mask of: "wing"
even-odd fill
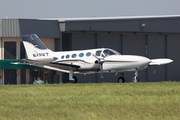
[[[74,70],[75,71],[79,69],[80,67],[81,66],[70,64],[61,63],[55,62],[39,62],[26,59],[22,59],[27,62],[19,63],[21,62],[11,63],[12,64],[20,64],[31,65],[43,68],[48,69],[59,71],[69,73],[69,70]],[[76,71],[75,73],[77,73]]]
[[[167,64],[173,62],[173,60],[169,59],[152,59],[150,63],[149,62],[149,66],[157,66]]]

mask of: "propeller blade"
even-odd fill
[[[100,66],[101,78],[103,78],[103,63],[105,62],[104,58],[99,58],[95,55],[93,53],[92,57],[93,56],[97,59]]]
[[[103,77],[103,63],[100,64],[101,77],[102,79]]]

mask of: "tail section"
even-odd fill
[[[37,60],[48,59],[50,58],[50,54],[52,51],[46,47],[46,46],[39,38],[36,34],[30,34],[26,35],[22,35],[22,38],[24,46],[26,51],[27,57],[28,59]]]

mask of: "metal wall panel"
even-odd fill
[[[19,19],[19,23],[21,32],[21,35],[32,33],[33,34],[37,34],[39,37],[44,38],[61,38],[61,32],[60,34],[59,24],[57,20],[42,20],[26,19]]]
[[[77,20],[65,21],[65,31],[106,31],[131,32],[163,32],[176,33],[180,33],[180,28],[179,30],[180,24],[179,25],[180,17],[165,17],[163,18],[150,18],[142,19],[144,18],[138,19],[132,19],[134,18],[128,19],[122,19],[120,18],[115,20],[111,19],[107,20],[106,18],[99,20]],[[141,27],[143,23],[144,24],[146,25],[143,27]]]
[[[123,34],[123,55],[135,55],[146,56],[146,44],[147,36],[144,34]],[[141,70],[143,71],[138,71],[138,73],[140,81],[147,81],[146,74],[146,70]],[[135,72],[125,72],[125,78],[127,82],[131,82]]]
[[[60,30],[59,28],[59,24],[57,20],[42,20],[24,19],[0,19],[0,37],[21,37],[21,35],[32,33],[36,34],[40,37],[45,38],[61,38]]]
[[[166,56],[166,36],[161,35],[157,34],[149,34],[148,37],[148,57],[151,59],[161,58],[165,58]],[[159,66],[152,68],[157,71],[155,72],[157,73],[153,74],[153,71],[149,69],[148,72],[148,81],[154,82],[157,81],[165,81],[166,79],[166,67],[164,64],[163,66]]]
[[[19,20],[17,19],[1,19],[0,22],[0,37],[20,37],[20,33]]]
[[[167,80],[176,81],[180,81],[180,70],[179,72],[180,64],[180,53],[179,55],[180,47],[180,35],[168,35],[167,38],[167,57],[173,60],[173,63],[168,64],[167,67]]]

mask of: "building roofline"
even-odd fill
[[[86,17],[82,18],[84,17],[80,18],[40,18],[40,20],[58,20],[59,22],[78,21],[92,21],[107,20],[127,20],[142,19],[153,19],[168,18],[180,18],[180,15],[158,15],[154,16],[124,16],[108,17],[90,17],[84,18]]]
[[[153,15],[151,16],[122,16],[106,17],[94,17],[96,16],[92,17],[88,17],[72,18],[0,18],[1,19],[6,20],[10,19],[8,20],[14,20],[12,19],[19,20],[58,20],[59,22],[72,21],[84,21],[88,20],[86,21],[93,20],[116,20],[131,19],[129,20],[133,19],[131,20],[136,19],[149,19],[164,18],[180,18],[180,15]]]

